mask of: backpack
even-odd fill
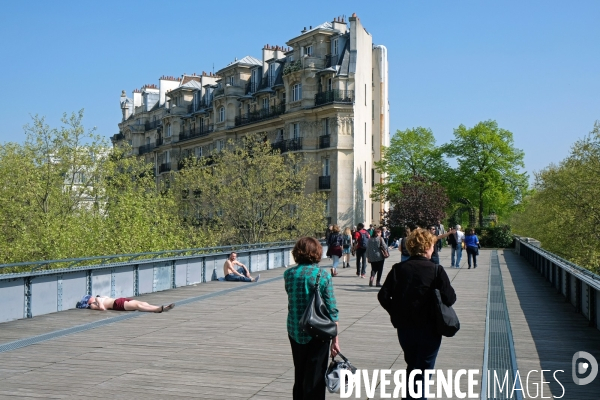
[[[349,248],[351,244],[351,237],[348,235],[343,235],[343,247],[345,248]]]
[[[364,230],[360,230],[362,231],[359,231],[360,236],[358,242],[358,247],[361,248],[366,249],[367,247],[368,241],[370,238],[370,236],[368,232]]]
[[[454,234],[450,234],[447,238],[447,241],[449,245],[451,245],[452,248],[456,249],[457,245],[457,240],[455,235]]]

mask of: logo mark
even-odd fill
[[[586,385],[592,382],[596,377],[598,373],[598,365],[597,361],[594,356],[587,352],[583,351],[578,351],[573,355],[572,364],[572,377],[575,384],[580,385]],[[591,367],[591,369],[588,376],[584,378],[580,378],[576,375],[582,375],[586,373]],[[579,359],[585,359],[587,362],[578,362]]]

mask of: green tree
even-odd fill
[[[540,240],[543,247],[561,256],[596,272],[600,271],[600,123],[596,122],[593,131],[587,136],[574,144],[568,157],[557,165],[551,165],[535,174],[534,192],[525,199],[523,210],[512,217],[515,232]]]
[[[398,193],[404,183],[411,181],[412,177],[418,176],[441,183],[449,180],[451,169],[445,160],[442,149],[436,145],[435,137],[429,128],[418,127],[404,130],[397,130],[390,142],[390,146],[384,149],[381,161],[375,163],[378,172],[387,174],[387,181],[382,184],[376,184],[373,193],[373,199],[384,198],[388,199]]]
[[[514,147],[513,135],[510,131],[499,128],[496,121],[489,120],[479,123],[470,129],[461,124],[454,132],[454,139],[448,144],[442,146],[443,150],[448,156],[457,158],[458,167],[456,173],[455,185],[451,188],[451,197],[464,197],[470,199],[478,208],[478,218],[479,226],[483,225],[484,210],[494,211],[499,215],[506,214],[515,204],[519,203],[527,192],[528,184],[528,177],[526,173],[520,172],[520,168],[524,168],[524,155],[523,151]]]
[[[173,190],[179,195],[180,209],[185,212],[188,223],[195,223],[212,232],[219,232],[222,237],[222,243],[254,243],[277,240],[295,239],[300,236],[321,232],[325,223],[324,216],[324,195],[316,193],[306,194],[306,182],[315,175],[316,171],[314,164],[302,161],[299,156],[292,154],[281,155],[271,149],[270,144],[259,135],[250,135],[237,143],[229,142],[226,148],[207,157],[187,160],[186,167],[175,176]]]

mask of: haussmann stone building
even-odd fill
[[[130,143],[134,154],[154,163],[157,180],[164,179],[164,174],[178,169],[179,162],[190,155],[201,157],[221,149],[229,139],[238,139],[250,133],[265,133],[273,146],[283,152],[300,152],[304,159],[316,162],[321,166],[319,175],[307,183],[307,190],[326,192],[326,209],[329,221],[343,226],[352,226],[359,222],[378,224],[386,205],[370,198],[373,185],[384,179],[374,170],[374,163],[380,159],[382,146],[389,146],[389,121],[387,48],[373,44],[372,36],[362,25],[359,18],[354,14],[346,21],[343,16],[317,26],[302,29],[300,34],[288,40],[285,46],[264,45],[261,59],[249,55],[237,59],[214,73],[161,77],[157,84],[149,84],[133,91],[131,98],[123,91],[120,101],[123,117],[119,125],[119,133],[112,137],[113,144]]]

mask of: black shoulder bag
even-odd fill
[[[327,309],[321,297],[319,289],[319,282],[321,273],[318,273],[312,296],[308,305],[299,322],[301,328],[312,337],[320,339],[324,341],[329,340],[337,336],[337,324],[331,320]]]
[[[447,337],[452,337],[457,333],[460,328],[460,323],[456,313],[455,312],[452,307],[447,306],[443,303],[439,289],[434,288],[432,291],[434,314],[436,331],[437,333]],[[438,271],[439,265],[435,265],[435,273],[434,284],[438,277]]]

